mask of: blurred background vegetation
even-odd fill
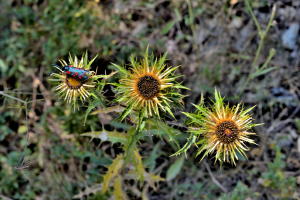
[[[94,130],[123,131],[128,130],[128,124],[112,122],[118,114],[101,114],[88,116],[87,123],[83,124],[86,107],[70,112],[70,105],[58,99],[48,81],[48,75],[53,69],[50,63],[56,63],[58,59],[66,60],[69,54],[80,56],[88,50],[90,59],[98,55],[92,70],[97,70],[98,74],[110,73],[113,69],[111,63],[128,64],[130,55],[139,56],[149,44],[149,51],[159,56],[168,51],[168,66],[182,65],[176,72],[184,75],[180,81],[192,91],[182,91],[186,95],[184,112],[193,112],[195,108],[190,103],[199,103],[201,92],[209,102],[215,87],[233,104],[243,102],[246,108],[257,105],[253,113],[254,123],[265,123],[253,130],[258,136],[253,138],[259,146],[251,145],[247,160],[240,158],[236,166],[214,164],[210,157],[199,163],[200,157],[195,158],[196,146],[192,147],[188,152],[186,160],[181,157],[168,157],[178,149],[165,140],[157,137],[141,142],[139,147],[143,162],[149,172],[154,172],[167,180],[156,183],[156,190],[152,188],[142,191],[140,185],[127,180],[123,182],[123,190],[130,199],[300,199],[300,120],[299,87],[300,73],[299,69],[300,53],[299,23],[300,0],[253,0],[249,1],[262,30],[266,29],[273,4],[278,5],[273,24],[266,37],[256,64],[260,68],[268,57],[270,48],[276,49],[276,54],[267,67],[271,70],[252,79],[238,100],[236,96],[241,90],[248,76],[260,39],[252,17],[244,2],[240,0],[197,1],[193,0],[135,0],[131,1],[119,0],[0,0],[0,91],[22,100],[32,101],[28,106],[28,128],[30,136],[29,145],[26,151],[26,160],[31,162],[29,168],[23,173],[14,168],[25,146],[26,123],[24,103],[0,95],[0,199],[114,199],[112,189],[102,194],[100,185],[103,181],[103,175],[116,155],[123,152],[119,143],[104,142],[79,135]],[[173,126],[179,131],[178,136],[183,146],[188,136],[184,127]],[[105,89],[108,102],[115,97],[111,88],[108,84]],[[175,113],[178,124],[186,119],[178,109]],[[117,76],[108,81],[117,81]]]

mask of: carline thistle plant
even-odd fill
[[[56,65],[52,64],[57,70],[49,73],[49,76],[55,77],[55,79],[48,79],[53,82],[54,82],[58,85],[55,89],[62,98],[69,103],[71,103],[74,108],[78,107],[78,98],[83,102],[86,100],[90,100],[91,96],[95,97],[96,99],[100,101],[102,106],[105,108],[104,102],[102,98],[99,94],[103,87],[104,81],[99,82],[97,81],[99,78],[103,78],[108,75],[96,75],[96,71],[89,71],[91,65],[97,56],[88,63],[87,57],[87,53],[79,60],[75,54],[74,60],[70,54],[69,59],[69,64],[64,60],[59,60],[61,66]],[[97,89],[96,86],[100,86]]]
[[[126,70],[125,66],[121,66],[113,64],[118,70],[120,75],[119,83],[112,83],[116,86],[117,96],[118,96],[114,101],[126,106],[126,108],[116,120],[123,120],[126,116],[134,111],[139,111],[139,117],[153,117],[160,120],[160,111],[166,112],[174,117],[171,108],[177,107],[181,108],[183,105],[182,97],[183,99],[184,95],[179,94],[177,89],[188,89],[174,80],[182,75],[175,75],[174,72],[180,66],[174,67],[166,67],[165,61],[167,54],[166,52],[159,60],[154,59],[153,53],[149,58],[147,47],[146,53],[142,56],[145,58],[138,62],[137,62],[132,55],[131,60],[130,68]]]
[[[236,165],[235,160],[238,160],[237,152],[243,156],[247,157],[245,151],[249,150],[245,143],[246,142],[255,144],[254,140],[250,139],[249,135],[256,135],[250,131],[251,128],[261,124],[252,124],[252,117],[248,114],[255,106],[245,110],[240,103],[230,109],[229,104],[224,105],[223,99],[218,91],[215,89],[215,102],[208,108],[204,106],[203,97],[199,105],[194,105],[197,109],[195,113],[183,113],[189,117],[191,125],[199,127],[189,130],[193,135],[198,137],[200,140],[196,143],[199,148],[196,156],[204,152],[202,159],[209,154],[216,152],[215,157],[215,161],[219,160],[221,164],[224,162],[228,162]],[[190,145],[187,144],[184,149],[179,150],[175,155],[179,152],[185,152]],[[190,142],[193,138],[189,138]]]

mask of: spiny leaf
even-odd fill
[[[128,74],[128,71],[122,67],[120,67],[120,66],[113,63],[111,63],[113,66],[117,68],[117,70],[126,75]]]
[[[142,186],[143,184],[144,179],[143,170],[144,172],[144,167],[142,163],[142,158],[139,153],[138,151],[134,151],[135,159],[136,157],[137,162],[135,162],[135,165],[138,172],[140,176],[139,179],[141,183]]]
[[[160,61],[159,59],[157,66],[158,64],[158,70],[160,70],[164,65],[165,59],[166,61],[167,52],[163,55],[164,56],[160,58]]]
[[[93,90],[90,92],[93,97],[97,100],[98,100],[101,106],[105,109],[106,109],[106,107],[105,103],[103,99],[103,96],[98,94],[95,90]]]
[[[125,148],[126,155],[124,159],[125,159],[125,165],[133,158],[134,158],[133,152],[136,147],[136,144],[139,139],[139,135],[140,135],[142,130],[143,130],[145,126],[144,117],[143,119],[144,113],[142,109],[139,114],[137,126],[133,132],[132,131],[132,129],[128,131],[128,135],[129,135],[127,144],[126,145],[124,148]],[[130,132],[132,132],[133,133],[131,135]]]
[[[90,103],[85,114],[84,119],[84,125],[85,125],[87,117],[92,110],[93,109],[99,105],[100,103],[100,101],[96,101],[90,100]]]
[[[105,130],[101,131],[94,131],[82,134],[80,135],[83,136],[89,136],[93,138],[97,138],[101,139],[101,142],[105,141],[109,141],[113,143],[113,144],[116,143],[126,144],[128,140],[127,139],[127,134],[122,133],[115,131],[108,131]]]
[[[87,66],[88,55],[87,51],[86,51],[84,59],[84,66]]]
[[[103,185],[102,193],[104,194],[106,191],[110,182],[119,172],[124,162],[123,157],[121,154],[114,159],[112,164],[108,167],[108,171],[107,172],[103,177],[104,178]]]
[[[94,61],[97,57],[99,55],[96,55],[89,63],[85,68],[87,69],[91,67],[90,66]]]
[[[161,134],[165,134],[169,137],[169,141],[173,141],[177,146],[179,148],[180,146],[178,141],[176,137],[176,133],[173,131],[176,130],[170,127],[166,124],[164,122],[158,121],[153,122],[158,126],[158,130],[159,130]]]
[[[72,58],[70,51],[69,54],[69,59],[70,63],[74,66],[74,62]]]
[[[116,179],[115,178],[114,186],[114,190],[113,195],[114,193],[115,200],[122,200],[124,195],[123,193],[121,179],[121,175],[118,175]]]
[[[124,119],[130,112],[131,114],[134,108],[134,103],[132,103],[128,105],[121,114],[121,115],[117,117],[114,121],[116,121],[120,120],[120,121],[124,120]]]
[[[89,196],[91,194],[95,194],[100,191],[102,191],[103,185],[103,183],[99,184],[95,184],[90,187],[85,188],[85,190],[84,191],[80,191],[79,194],[78,194],[74,196],[73,195],[73,199],[84,199],[84,197]]]
[[[196,137],[192,132],[190,136],[187,140],[188,140],[186,144],[178,151],[172,155],[171,156],[177,155],[175,156],[182,154],[180,153],[185,153],[185,157],[186,155],[187,150],[191,147],[192,144],[195,144],[196,138]]]
[[[155,183],[158,183],[160,181],[164,181],[166,180],[158,175],[155,175],[151,173],[147,173],[145,170],[144,173],[145,181],[149,182],[149,183],[154,190],[156,190]]]
[[[138,66],[138,63],[135,59],[133,55],[132,54],[130,58],[132,66],[132,68],[133,66],[136,70]]]
[[[160,181],[164,181],[166,180],[158,175],[154,175],[156,174],[148,173],[145,169],[143,172],[144,176],[144,180],[148,183],[149,183],[151,187],[155,190],[156,190],[155,183],[158,183]],[[138,172],[134,170],[133,170],[128,173],[129,174],[134,175],[132,176],[138,180],[139,176]]]

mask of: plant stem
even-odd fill
[[[198,56],[197,55],[199,65],[199,69],[201,65],[200,54],[199,44],[198,44],[195,30],[194,23],[194,18],[192,10],[192,8],[190,0],[186,0],[188,6],[189,16],[189,21],[193,36],[193,37],[195,41],[193,47],[194,45],[194,49],[196,47],[197,52]]]
[[[128,144],[126,144],[125,148],[126,156],[124,158],[124,162],[125,160],[123,167],[129,162],[133,155],[134,149],[136,148],[136,144],[138,140],[139,135],[144,127],[142,124],[144,120],[144,111],[142,110],[139,111],[138,121],[137,125],[133,133],[129,136],[128,140]]]
[[[248,8],[249,9],[253,19],[256,25],[260,36],[262,35],[262,32],[258,22],[256,18],[250,5],[248,0],[245,0],[245,2]]]
[[[245,2],[248,8],[249,9],[253,19],[257,27],[259,35],[261,39],[257,50],[256,53],[255,57],[253,61],[251,69],[247,79],[238,96],[238,99],[244,91],[246,87],[252,78],[252,74],[257,63],[258,58],[263,44],[263,42],[266,36],[268,31],[272,24],[275,14],[276,9],[276,5],[274,3],[272,10],[271,16],[266,29],[263,33],[253,12],[248,0],[245,0]]]
[[[25,101],[20,99],[7,94],[6,94],[2,91],[0,91],[0,95],[2,95],[12,99],[16,100],[25,104],[26,102]]]

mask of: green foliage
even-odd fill
[[[240,181],[237,184],[237,185],[231,193],[230,195],[222,194],[222,197],[221,195],[220,200],[244,200],[248,198],[255,198],[259,196],[259,194],[255,193],[254,195],[249,188]]]
[[[274,195],[283,198],[288,198],[292,196],[296,189],[296,178],[290,176],[288,177],[285,176],[283,171],[281,171],[285,168],[286,164],[282,161],[285,157],[285,155],[280,152],[280,147],[276,145],[272,148],[276,151],[276,155],[274,160],[272,163],[268,163],[268,171],[267,171],[262,174],[262,178],[264,179],[264,184],[263,182],[264,187],[269,187],[274,190]]]
[[[12,131],[6,124],[5,126],[6,118],[11,117],[13,117],[13,113],[11,112],[3,112],[2,114],[1,112],[0,119],[0,131],[1,129],[0,141],[3,141],[9,134],[13,133],[13,129]]]
[[[175,178],[180,172],[184,162],[184,158],[185,158],[183,154],[179,159],[178,159],[169,167],[167,171],[166,180],[169,181]]]

